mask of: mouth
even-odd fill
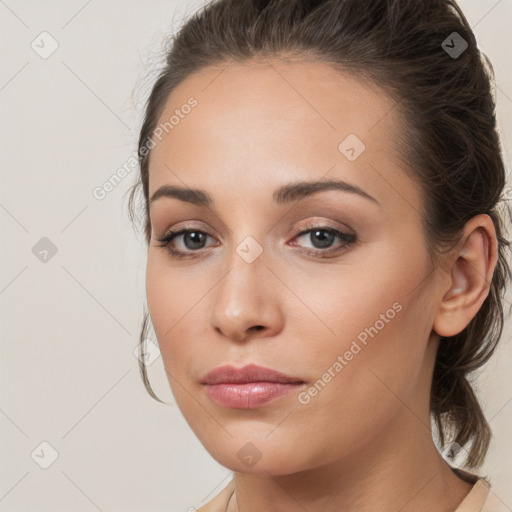
[[[219,405],[232,408],[249,409],[260,407],[292,393],[302,387],[306,383],[302,379],[290,376],[272,369],[250,364],[239,369],[229,365],[219,367],[210,372],[201,380],[201,384],[205,386],[205,391],[209,398]]]
[[[304,381],[297,377],[292,377],[271,368],[268,368],[254,364],[249,364],[240,369],[230,365],[219,366],[205,375],[201,381],[201,384],[242,384],[250,382],[270,382],[286,384],[290,384],[303,383]]]
[[[266,382],[251,382],[247,383],[207,384],[205,390],[210,399],[219,405],[226,407],[241,409],[251,409],[263,406],[295,391],[302,387],[304,383],[288,383]]]

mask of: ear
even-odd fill
[[[440,292],[443,294],[433,326],[433,330],[442,337],[454,336],[463,330],[477,313],[488,294],[498,256],[497,252],[498,244],[494,225],[489,215],[481,214],[474,217],[467,222],[452,265],[447,271],[447,275],[445,281],[449,284]]]

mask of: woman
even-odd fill
[[[469,24],[454,0],[368,0],[217,0],[197,12],[172,39],[166,65],[151,91],[139,140],[144,226],[148,252],[146,281],[148,309],[174,397],[187,422],[212,457],[234,472],[233,480],[200,511],[399,511],[494,512],[501,510],[486,478],[475,472],[484,459],[492,433],[467,377],[490,358],[500,337],[504,321],[501,295],[511,274],[505,251],[508,245],[498,207],[506,185],[489,79]],[[465,457],[467,471],[450,467],[436,446]],[[149,322],[146,314],[140,337],[143,342]],[[148,391],[154,396],[142,364],[142,375]],[[131,218],[137,186],[130,197]]]

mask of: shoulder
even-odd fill
[[[234,481],[230,479],[230,482],[224,487],[222,491],[218,494],[211,500],[196,511],[198,512],[225,512],[230,498],[234,491]]]
[[[492,487],[491,487],[488,494],[487,499],[486,499],[481,512],[510,512],[511,509],[494,493]]]
[[[479,475],[460,470],[454,471],[467,481],[475,481],[472,489],[461,504],[459,508],[455,512],[468,512],[472,511],[485,512],[510,512],[511,509],[504,504],[494,492],[488,478]]]

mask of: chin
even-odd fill
[[[228,429],[233,436],[231,439],[228,434],[224,435],[222,440],[211,438],[207,440],[200,439],[204,447],[219,464],[233,471],[249,474],[259,474],[284,475],[296,473],[315,466],[311,459],[304,451],[299,448],[299,454],[297,448],[302,445],[283,442],[287,435],[280,437],[274,433],[268,436],[268,432],[262,437],[255,436],[253,431],[252,436],[239,435],[235,436],[232,431]]]

